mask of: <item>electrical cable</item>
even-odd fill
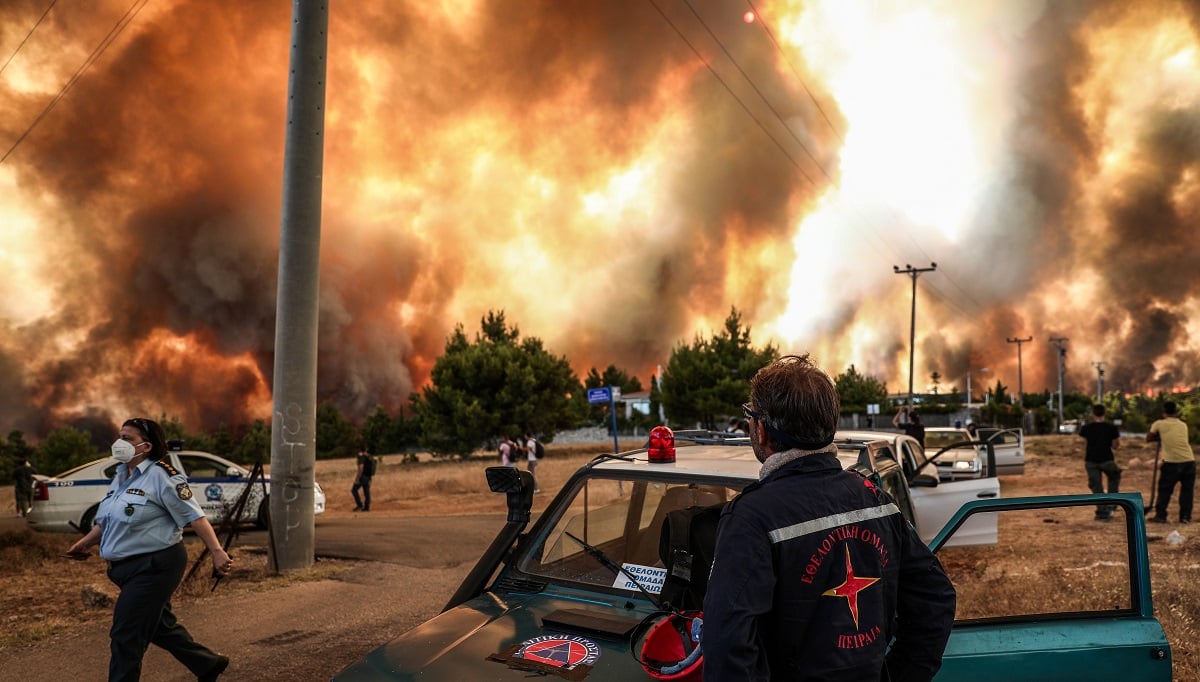
[[[150,0],[135,0],[129,9],[120,17],[115,25],[45,108],[13,143],[0,159],[0,164],[4,163],[36,126],[66,95],[83,74],[127,27]]]
[[[832,178],[810,149],[795,133],[780,113],[774,106],[750,76],[730,52],[723,42],[712,30],[696,10],[690,0],[685,0],[685,4],[708,34],[717,44],[738,71],[769,109],[776,118],[817,167],[829,182],[833,182]]]
[[[784,147],[767,129],[765,125],[749,108],[746,104],[731,88],[728,84],[716,71],[695,46],[683,33],[673,21],[668,17],[655,0],[649,0],[650,3],[683,41],[696,55],[709,71],[742,108],[745,112],[759,127],[809,183],[816,187],[820,186],[788,152]]]
[[[0,68],[0,76],[5,70],[40,25],[57,2],[57,0],[52,0],[30,30],[14,51]]]

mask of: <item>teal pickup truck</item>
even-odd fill
[[[662,527],[672,511],[726,503],[757,477],[759,466],[746,440],[715,435],[679,441],[667,456],[663,445],[595,458],[573,476],[531,526],[532,479],[527,472],[500,466],[486,470],[491,489],[508,495],[509,521],[440,615],[370,652],[333,678],[338,682],[524,680],[533,675],[577,681],[699,680],[698,667],[675,674],[645,668],[635,655],[647,637],[645,623],[657,610],[668,570],[663,560]],[[1153,613],[1144,515],[1140,495],[1121,494],[999,499],[992,495],[965,503],[930,543],[954,582],[958,596],[956,620],[937,681],[1079,680],[1163,681],[1172,680],[1171,648]],[[947,485],[934,472],[900,466],[886,440],[837,444],[843,465],[874,477],[915,516],[920,514],[920,491]],[[1114,509],[1110,522],[1096,521],[1097,504]],[[956,540],[955,533],[983,527],[996,531]]]

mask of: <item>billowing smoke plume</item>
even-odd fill
[[[1188,239],[1200,202],[1196,12],[1178,3],[996,3],[994,8],[935,1],[917,10],[949,22],[962,36],[932,65],[953,63],[976,101],[961,118],[970,140],[989,140],[967,187],[932,187],[957,212],[907,211],[889,205],[890,192],[924,176],[915,169],[872,184],[860,160],[887,152],[861,143],[863,131],[890,126],[913,163],[952,141],[952,129],[923,139],[902,119],[901,106],[856,108],[855,97],[922,73],[843,79],[837,70],[873,44],[854,33],[865,21],[890,22],[888,36],[912,30],[915,44],[940,45],[898,9],[844,17],[845,3],[755,2],[763,16],[746,22],[744,1],[647,0],[425,3],[368,0],[331,6],[320,309],[319,396],[360,417],[379,405],[395,410],[423,383],[456,322],[473,334],[483,313],[495,308],[583,371],[613,363],[645,378],[677,342],[710,330],[736,305],[762,343],[770,333],[787,349],[812,350],[832,373],[852,362],[901,388],[907,381],[909,287],[889,265],[939,260],[939,272],[921,278],[916,388],[934,371],[962,389],[965,370],[985,366],[1014,389],[1016,355],[1006,336],[1036,336],[1023,352],[1027,392],[1053,384],[1056,363],[1046,337],[1070,336],[1070,388],[1088,386],[1091,359],[1107,361],[1110,386],[1134,391],[1195,383],[1198,372],[1196,240]],[[130,413],[179,415],[192,429],[239,424],[269,413],[291,7],[264,0],[222,4],[162,0],[146,5],[33,129],[29,127],[128,8],[124,0],[56,6],[0,75],[0,151],[29,133],[0,168],[0,263],[10,274],[0,285],[0,426],[41,433],[60,424],[107,425]],[[46,7],[36,0],[0,4],[0,58],[12,54]],[[935,90],[907,92],[912,102],[939,105]]]

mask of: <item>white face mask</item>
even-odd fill
[[[123,439],[118,439],[112,444],[111,448],[112,456],[118,461],[122,463],[129,463],[136,455],[137,446]]]

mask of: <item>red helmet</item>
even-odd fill
[[[676,682],[700,682],[703,660],[701,648],[702,612],[690,611],[679,613],[670,613],[650,626],[642,643],[638,659],[647,673],[655,679]]]

